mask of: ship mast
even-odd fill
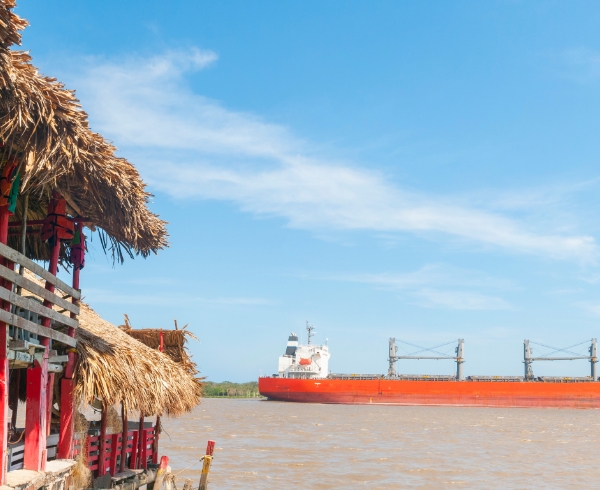
[[[307,339],[307,345],[310,345],[311,341],[311,339],[314,335],[313,330],[314,330],[314,326],[309,324],[308,320],[307,322],[306,320]]]

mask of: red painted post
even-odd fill
[[[27,370],[27,399],[25,433],[24,468],[36,471],[44,471],[46,464],[46,391],[48,372],[49,338],[42,338],[40,342],[45,347],[42,362],[34,361],[34,367]],[[60,240],[55,236],[49,263],[49,272],[56,276],[60,251]],[[42,325],[47,328],[51,328],[51,318],[43,318]],[[45,289],[54,293],[54,285],[46,281]],[[45,300],[43,305],[52,309],[52,302]],[[59,195],[55,192],[52,199],[60,199]]]
[[[0,323],[0,442],[1,446],[0,463],[0,485],[4,485],[6,481],[7,456],[8,438],[8,399],[9,377],[9,366],[7,354],[7,345],[8,341],[6,323]],[[7,206],[0,207],[0,242],[7,245],[8,233],[8,222],[10,214]],[[5,303],[3,308],[11,307]]]
[[[27,368],[27,384],[26,393],[27,397],[26,408],[25,444],[24,453],[24,468],[36,471],[43,471],[45,468],[46,442],[46,414],[45,407],[46,403],[47,373],[47,361],[45,371],[42,366],[44,361],[43,359],[41,364],[36,358],[33,367]]]
[[[126,468],[126,462],[128,442],[128,432],[129,434],[128,428],[127,411],[123,405],[122,407],[122,422],[123,426],[122,433],[122,448],[121,453],[120,472],[124,472]]]
[[[72,458],[74,430],[74,413],[73,394],[75,386],[74,372],[77,359],[76,349],[69,349],[68,356],[68,361],[65,367],[64,375],[61,381],[60,431],[57,452],[57,459],[68,459]],[[72,287],[78,291],[80,288],[80,272],[83,267],[85,250],[85,238],[82,231],[83,225],[81,221],[76,224],[76,230],[79,234],[81,242],[81,252],[77,259],[73,264]],[[75,337],[75,329],[69,328],[68,332],[71,337]],[[79,303],[74,297],[71,301],[75,304]],[[71,318],[76,318],[76,314],[70,313]]]
[[[112,435],[111,446],[110,464],[109,471],[111,476],[114,476],[116,474],[117,462],[117,457],[119,453],[119,438],[121,435],[117,433]]]
[[[98,477],[103,476],[106,472],[105,457],[106,459],[106,436],[107,414],[107,410],[105,406],[103,406],[101,418],[101,425],[99,443],[99,448],[98,471]]]
[[[141,432],[140,456],[140,463],[139,467],[142,469],[147,469],[147,452],[148,430],[144,428]]]
[[[209,440],[207,444],[206,455],[213,456],[215,444],[215,441],[213,440]]]

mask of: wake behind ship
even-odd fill
[[[312,403],[473,406],[490,407],[533,407],[600,408],[600,384],[597,373],[597,340],[592,338],[588,356],[556,357],[533,357],[529,341],[524,341],[524,376],[463,376],[464,354],[464,341],[459,339],[454,356],[398,356],[394,338],[390,340],[389,370],[387,375],[351,374],[330,374],[328,369],[330,355],[328,346],[311,344],[312,327],[307,325],[308,337],[307,345],[299,344],[297,335],[293,332],[289,337],[285,354],[279,358],[278,374],[259,378],[258,385],[261,394],[271,400]],[[586,377],[534,377],[532,366],[534,361],[568,360],[587,359],[591,366],[591,375]],[[456,375],[406,375],[396,374],[395,364],[397,359],[452,359],[457,363]]]

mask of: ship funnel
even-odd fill
[[[298,337],[296,334],[292,332],[289,337],[288,340],[285,353],[285,356],[295,356],[296,351],[298,346]]]

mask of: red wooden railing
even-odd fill
[[[152,427],[142,430],[141,441],[141,448],[139,443],[140,437],[139,430],[128,431],[125,450],[123,454],[123,437],[122,433],[110,435],[106,435],[103,454],[101,454],[100,436],[88,435],[86,447],[88,466],[95,478],[108,472],[113,477],[121,467],[121,459],[124,453],[127,460],[125,466],[131,469],[145,469],[155,460],[155,448],[154,444],[156,428]],[[79,439],[75,444],[73,454],[75,458],[82,450]]]

